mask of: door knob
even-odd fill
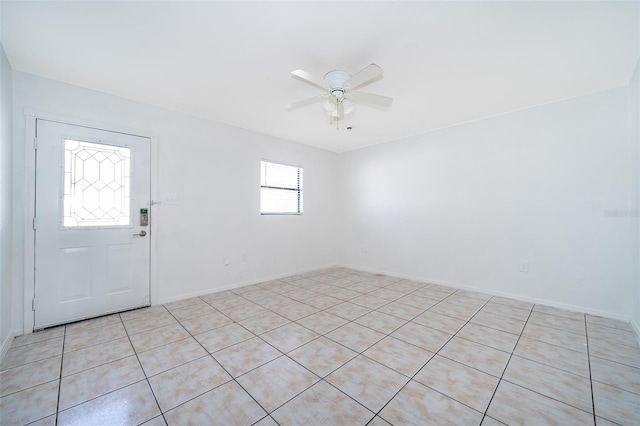
[[[146,236],[146,231],[142,230],[139,233],[135,234],[132,235],[134,236],[138,236],[142,237]]]

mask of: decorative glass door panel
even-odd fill
[[[64,139],[64,177],[63,226],[68,227],[101,226],[131,226],[131,199],[130,195],[131,179],[131,148],[68,139]]]

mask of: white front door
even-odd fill
[[[37,119],[35,246],[35,270],[34,329],[37,329],[150,304],[150,228],[141,221],[150,204],[150,139],[141,137]]]

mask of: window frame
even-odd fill
[[[262,163],[292,167],[297,169],[298,177],[297,188],[279,187],[278,186],[262,185],[262,175],[260,178],[260,216],[302,216],[304,208],[303,198],[304,186],[304,168],[300,165],[287,163],[265,159],[260,159],[261,171],[262,174]],[[286,191],[293,191],[298,193],[297,201],[297,212],[262,212],[262,188],[268,189]],[[301,179],[303,184],[301,186]],[[300,178],[302,174],[302,179]]]

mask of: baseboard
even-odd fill
[[[163,298],[159,300],[158,304],[163,304],[199,296],[235,289],[246,286],[268,281],[280,279],[300,274],[338,266],[335,264],[327,264],[329,265],[320,266],[294,272],[269,276],[242,282],[234,283],[221,287],[207,289],[200,291],[167,298]]]
[[[7,338],[2,342],[2,346],[0,348],[0,363],[3,361],[13,341],[14,337],[12,333],[7,336]]]
[[[537,304],[549,306],[561,309],[599,316],[630,323],[636,332],[636,336],[640,336],[639,328],[631,319],[631,318],[610,312],[597,310],[574,305],[561,303],[550,300],[528,297],[517,294],[480,289],[476,287],[421,277],[380,270],[376,270],[352,265],[340,264],[339,266],[356,270],[385,275],[417,281],[441,285],[448,287],[467,290],[494,296],[504,297],[516,300]]]

